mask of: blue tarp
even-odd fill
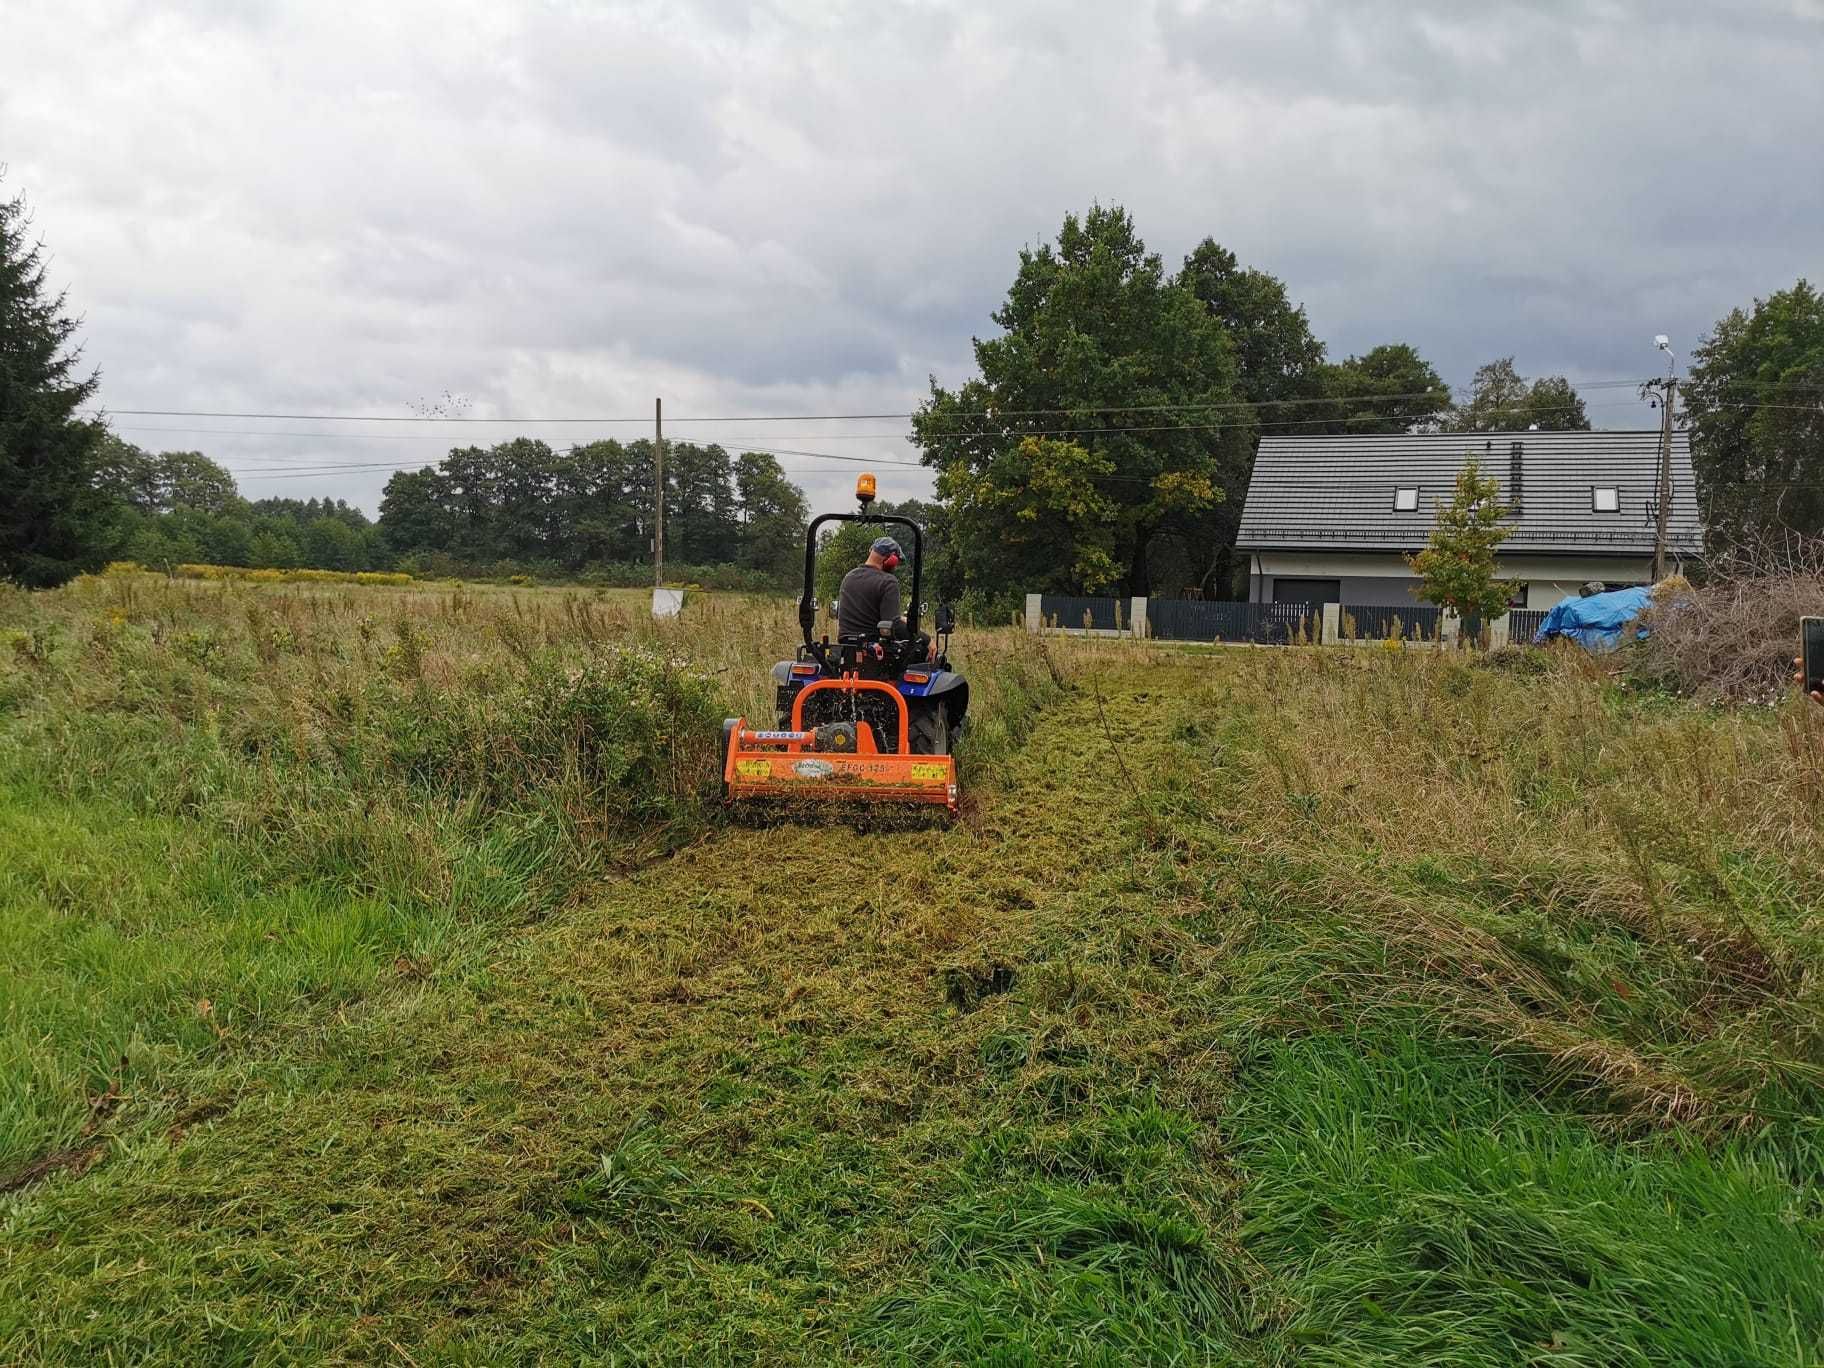
[[[1567,598],[1550,609],[1533,638],[1534,644],[1543,644],[1555,636],[1569,637],[1591,651],[1609,651],[1619,645],[1623,631],[1647,606],[1651,597],[1650,588],[1641,587],[1618,590],[1590,596]]]

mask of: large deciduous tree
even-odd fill
[[[388,479],[380,505],[380,524],[385,542],[394,554],[449,551],[456,526],[448,480],[439,469],[427,466],[415,471],[399,471]]]
[[[1530,382],[1518,374],[1512,355],[1491,362],[1477,369],[1471,387],[1471,396],[1464,404],[1453,407],[1442,423],[1445,432],[1475,432],[1538,429],[1544,431],[1588,431],[1591,426],[1582,400],[1565,376],[1541,377]]]
[[[946,491],[958,504],[997,529],[996,539],[975,549],[975,568],[993,582],[1021,582],[1027,592],[1106,592],[1122,580],[1121,513],[1106,478],[1115,471],[1112,455],[1069,440],[1027,436],[982,467],[949,471]],[[1200,482],[1199,494],[1208,489],[1208,476],[1169,472],[1158,477],[1163,483],[1184,479]]]
[[[193,451],[161,452],[154,460],[162,506],[166,509],[186,507],[218,516],[232,512],[242,503],[235,480],[228,470],[201,453]]]
[[[1709,538],[1717,549],[1752,549],[1796,535],[1807,538],[1824,536],[1824,297],[1803,278],[1791,288],[1754,301],[1751,310],[1736,309],[1719,321],[1695,351],[1688,380],[1682,392],[1691,431],[1692,459]]]
[[[229,470],[198,451],[149,453],[108,432],[99,444],[95,484],[107,495],[138,514],[156,516],[184,508],[217,516],[246,511],[235,481]]]
[[[0,577],[32,587],[52,586],[101,565],[122,541],[124,506],[98,488],[104,427],[99,421],[80,418],[77,411],[92,397],[99,377],[79,373],[80,348],[73,344],[77,323],[65,314],[66,295],[48,290],[42,246],[28,238],[29,222],[22,195],[0,202]]]
[[[667,443],[665,457],[667,495],[665,530],[668,556],[682,563],[706,565],[739,560],[739,523],[729,453],[719,445],[702,446],[692,443]]]
[[[1168,278],[1159,257],[1148,252],[1124,209],[1098,206],[1065,219],[1057,241],[1022,251],[1017,276],[993,319],[1001,333],[973,343],[979,375],[953,392],[936,385],[913,421],[914,439],[938,474],[938,494],[951,506],[950,542],[968,588],[995,596],[1037,585],[1150,592],[1154,549],[1174,541],[1206,545],[1215,538],[1211,513],[1225,497],[1241,498],[1254,442],[1253,417],[1237,405],[1236,360],[1222,323],[1188,285]],[[1085,528],[1082,509],[1097,508],[1098,556],[1065,549],[1066,527]],[[1020,499],[1006,497],[1009,462],[1030,476],[1034,489]]]
[[[1185,258],[1178,281],[1194,293],[1226,331],[1236,358],[1236,392],[1250,407],[1258,434],[1309,432],[1324,416],[1317,402],[1325,394],[1331,368],[1325,362],[1325,345],[1312,334],[1303,306],[1293,304],[1283,282],[1266,271],[1242,266],[1234,253],[1208,237]],[[1252,452],[1246,468],[1234,483],[1234,497],[1226,498],[1211,514],[1212,539],[1203,556],[1182,569],[1180,579],[1220,593],[1227,592],[1233,572],[1232,553],[1244,504],[1242,496],[1252,469]]]
[[[740,520],[739,552],[741,565],[788,584],[800,570],[803,539],[808,518],[808,507],[803,493],[786,478],[775,457],[766,453],[743,453],[735,460],[734,481]]]
[[[1282,281],[1267,272],[1242,266],[1235,254],[1208,237],[1185,258],[1178,280],[1191,290],[1226,330],[1234,351],[1237,371],[1234,385],[1240,396],[1261,410],[1262,423],[1293,423],[1305,416],[1301,402],[1322,395],[1325,381],[1325,345],[1312,334],[1303,306],[1293,304]]]
[[[1325,387],[1329,401],[1324,407],[1326,421],[1312,429],[1334,434],[1388,434],[1435,429],[1451,406],[1450,390],[1432,366],[1408,343],[1382,344],[1359,356],[1353,355],[1327,369]]]
[[[389,563],[388,550],[377,527],[357,508],[337,499],[263,498],[252,503],[241,497],[230,472],[197,451],[150,454],[110,436],[103,444],[102,488],[123,507],[130,529],[122,550],[127,558],[149,566],[166,567],[185,562],[263,568],[381,569]]]

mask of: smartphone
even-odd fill
[[[1824,617],[1801,617],[1801,654],[1805,693],[1824,691]]]

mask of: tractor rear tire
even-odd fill
[[[909,719],[909,748],[915,754],[943,755],[949,753],[951,733],[948,724],[948,711],[946,703],[940,702],[931,707],[914,712]]]

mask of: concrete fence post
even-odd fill
[[[1460,643],[1461,620],[1454,611],[1446,610],[1441,616],[1440,645],[1446,648],[1455,649]]]
[[[1490,622],[1489,643],[1491,649],[1502,648],[1510,643],[1510,620],[1509,613],[1504,613]]]
[[[1028,593],[1025,600],[1025,622],[1026,628],[1029,632],[1038,633],[1042,627],[1041,594]]]
[[[1143,596],[1135,596],[1130,599],[1130,625],[1133,637],[1137,639],[1146,639],[1150,634],[1147,612],[1147,598]]]
[[[1328,646],[1339,644],[1341,637],[1341,603],[1324,603],[1323,610],[1320,644]]]

